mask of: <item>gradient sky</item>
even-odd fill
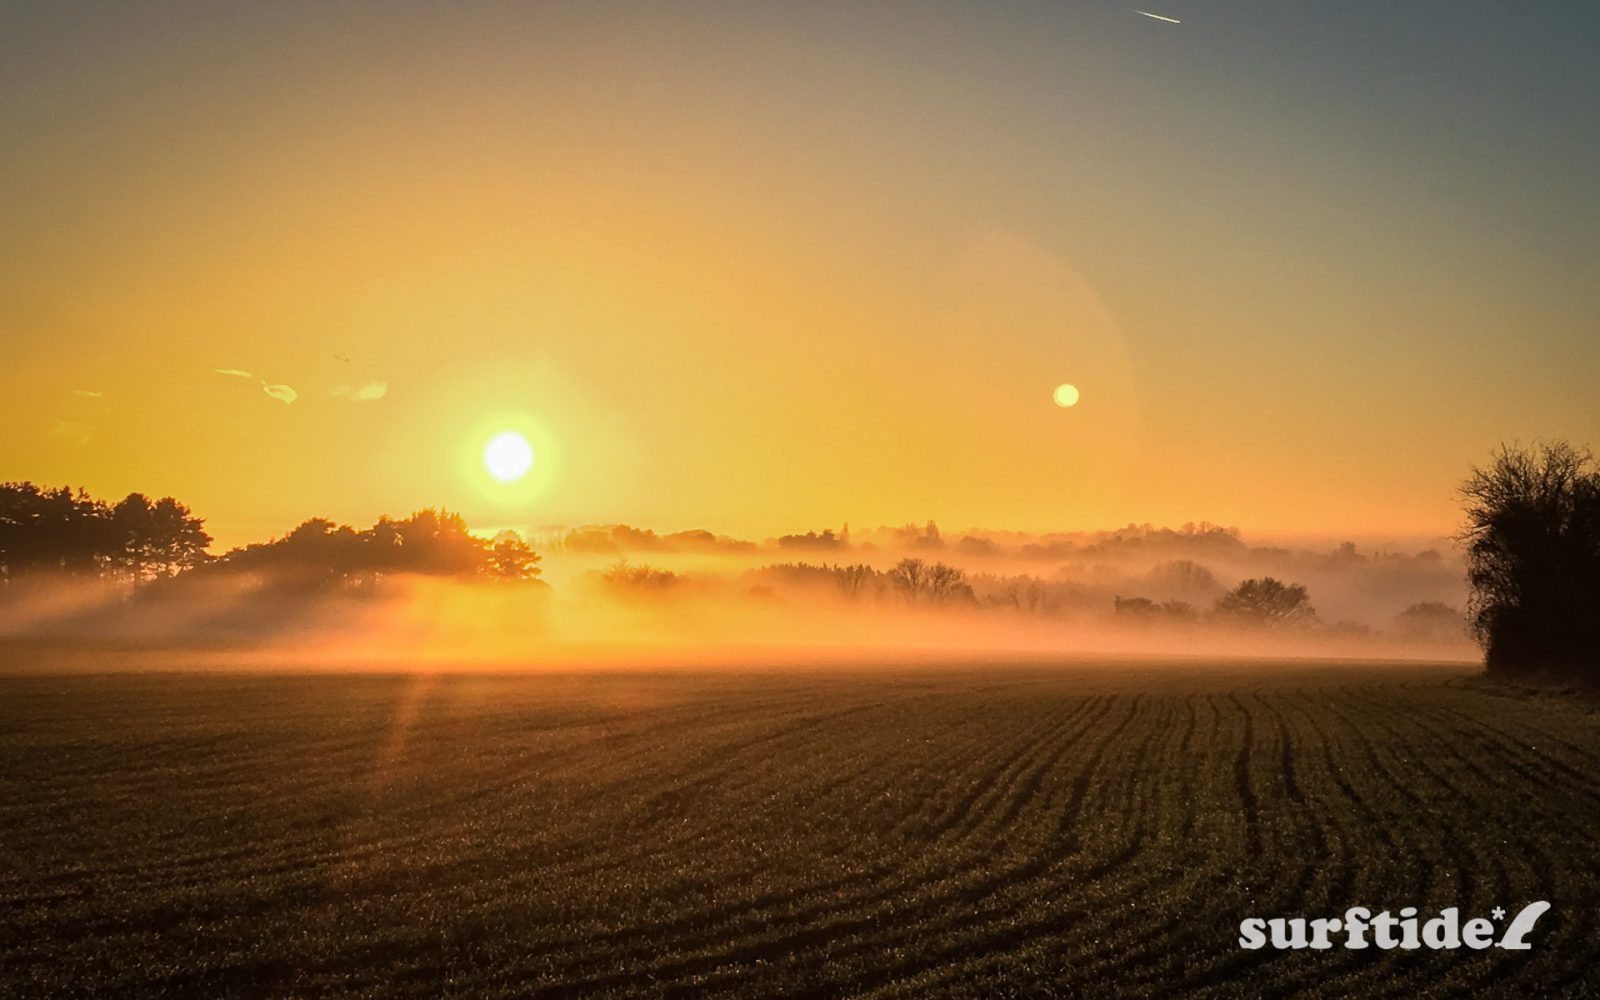
[[[611,521],[746,534],[936,518],[946,527],[1049,529],[1209,519],[1261,532],[1370,536],[1449,533],[1456,525],[1454,486],[1497,443],[1557,436],[1600,446],[1600,8],[1592,4],[1147,2],[1136,6],[1182,20],[1166,24],[1120,4],[5,4],[0,16],[0,477],[180,496],[229,544],[278,533],[314,513],[354,522],[442,503],[481,525]],[[484,440],[507,427],[524,431],[540,453],[534,476],[510,487],[492,482],[477,459]],[[1051,404],[1060,381],[1083,391],[1073,410]],[[261,385],[293,387],[287,404]]]

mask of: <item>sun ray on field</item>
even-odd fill
[[[383,744],[375,759],[369,785],[369,792],[376,793],[389,786],[405,757],[412,733],[423,706],[439,680],[439,674],[431,671],[418,671],[409,675],[397,697]]]

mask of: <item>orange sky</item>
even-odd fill
[[[1356,68],[1460,98],[1421,108],[1363,93],[1309,34],[1241,34],[1229,23],[1166,25],[1102,7],[1036,24],[958,6],[779,14],[695,7],[693,13],[393,6],[326,13],[264,9],[10,14],[0,131],[1,478],[178,495],[228,544],[279,533],[312,514],[356,522],[441,504],[482,525],[617,521],[748,534],[937,518],[944,526],[1040,529],[1209,520],[1271,533],[1442,534],[1455,528],[1454,486],[1497,442],[1555,436],[1600,443],[1593,194],[1577,181],[1593,156],[1541,91],[1545,146],[1517,132],[1515,94],[1485,105],[1465,83],[1486,71],[1456,49],[1418,64],[1357,48]],[[528,434],[539,456],[529,480],[497,485],[477,460],[485,440],[508,427]],[[1051,404],[1056,383],[1078,384],[1083,401],[1070,411]],[[1359,45],[1359,28],[1339,25],[1327,45]],[[262,392],[261,382],[294,388],[292,404]]]

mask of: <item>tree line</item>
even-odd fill
[[[211,556],[203,520],[177,499],[132,493],[113,503],[67,487],[47,488],[28,482],[0,482],[0,593],[33,576],[97,577],[142,586],[163,578],[207,572],[247,571],[307,589],[368,583],[391,573],[533,581],[540,575],[540,556],[511,531],[491,540],[472,535],[460,515],[432,507],[401,519],[382,517],[365,530],[314,517],[278,539]],[[1590,452],[1562,442],[1522,449],[1503,448],[1461,486],[1467,524],[1459,538],[1467,552],[1471,628],[1484,649],[1486,668],[1492,675],[1600,682],[1600,470]],[[886,571],[868,565],[812,566],[802,563],[768,568],[781,575],[827,581],[845,595],[896,594],[915,605],[976,604],[975,578],[945,563],[907,557]],[[1316,620],[1305,587],[1265,577],[1247,580],[1219,598],[1210,612],[1214,618],[1282,625]],[[1185,602],[1116,597],[1114,609],[1119,616],[1181,618],[1199,614]],[[612,584],[631,589],[663,587],[674,575],[623,564],[609,574]],[[989,579],[1017,608],[1034,607],[1043,599],[1041,584]],[[1440,604],[1409,607],[1402,617],[1409,628],[1427,630],[1455,613]],[[849,536],[826,533],[792,537],[787,548],[842,548]],[[924,549],[943,544],[931,521],[917,536]],[[1237,542],[1234,533],[1208,530],[1203,534]]]
[[[887,570],[879,570],[868,564],[828,564],[790,563],[765,567],[763,574],[793,584],[815,583],[829,585],[842,597],[853,600],[868,596],[897,596],[913,606],[997,605],[1038,612],[1046,610],[1042,598],[1045,584],[1034,577],[977,577],[987,592],[981,600],[971,578],[960,568],[919,558],[904,558]],[[1217,599],[1211,613],[1215,620],[1251,625],[1288,626],[1314,623],[1317,615],[1304,585],[1282,582],[1270,576],[1246,580]],[[1113,596],[1113,611],[1119,619],[1138,621],[1197,621],[1200,612],[1187,602],[1175,600],[1158,603],[1150,598]],[[631,567],[637,575],[643,568]]]
[[[760,572],[769,577],[790,584],[817,584],[836,590],[838,594],[850,600],[870,596],[896,596],[913,605],[939,606],[977,603],[977,598],[964,570],[941,562],[929,562],[920,558],[904,558],[887,570],[879,570],[869,564],[837,564],[785,563],[764,567]]]
[[[233,550],[214,561],[217,569],[257,573],[287,586],[321,590],[330,586],[371,584],[388,575],[405,574],[448,577],[484,577],[513,582],[539,578],[541,557],[514,532],[503,532],[492,541],[472,534],[460,514],[430,507],[402,519],[381,517],[369,528],[360,530],[322,518],[309,519],[279,539]]]
[[[540,555],[512,531],[490,540],[473,535],[460,515],[432,507],[400,519],[381,517],[365,531],[317,517],[307,520],[282,537],[212,556],[207,551],[212,541],[201,518],[174,497],[152,500],[136,492],[113,504],[67,487],[47,488],[28,482],[0,483],[0,586],[13,586],[33,577],[93,578],[142,585],[181,574],[238,572],[256,574],[283,586],[310,589],[371,583],[393,573],[525,581],[540,577]]]
[[[170,496],[153,501],[141,493],[132,493],[112,504],[68,487],[43,488],[29,482],[0,483],[0,585],[10,585],[31,575],[47,573],[116,578],[137,584],[204,565],[211,540],[200,519],[185,505]]]

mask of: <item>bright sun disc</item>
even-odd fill
[[[502,482],[509,482],[519,479],[527,473],[534,460],[533,450],[525,437],[514,431],[506,431],[492,438],[485,448],[483,455],[484,465],[491,476]]]
[[[1055,403],[1061,407],[1070,407],[1078,403],[1080,396],[1079,391],[1073,384],[1061,384],[1054,390],[1053,397]]]

